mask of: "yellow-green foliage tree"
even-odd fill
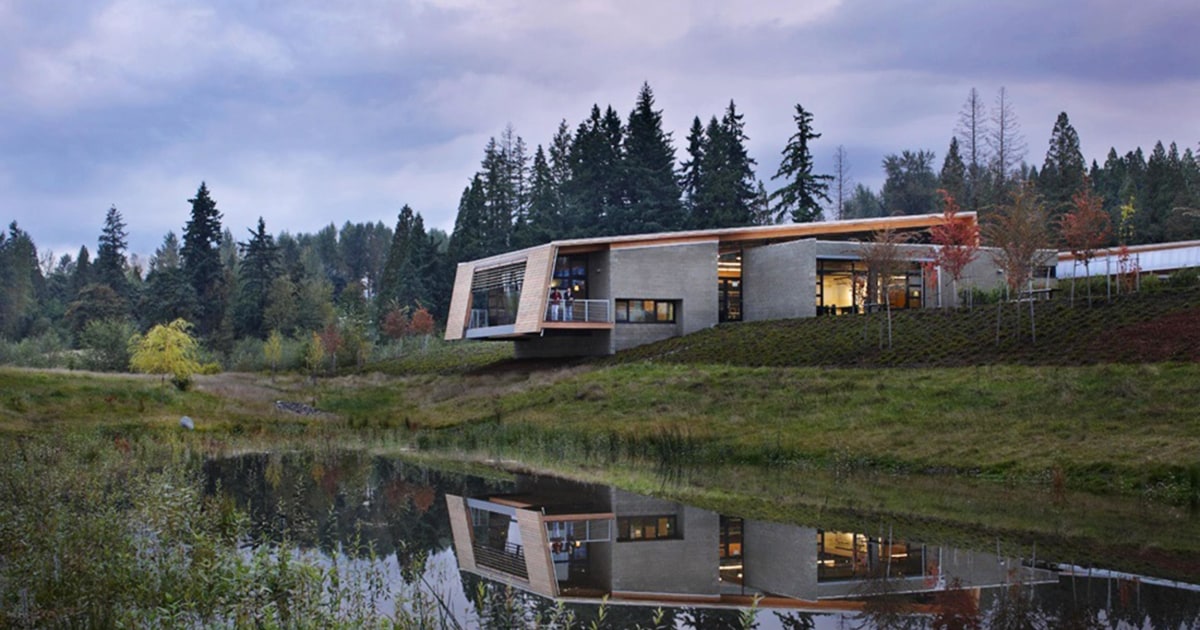
[[[282,356],[282,349],[283,339],[281,334],[278,329],[273,329],[270,333],[263,347],[264,357],[270,366],[272,377],[274,376]]]
[[[182,389],[190,382],[191,375],[199,371],[201,367],[195,357],[199,345],[190,332],[192,324],[183,319],[177,319],[167,324],[159,324],[150,329],[144,336],[134,335],[130,340],[131,359],[130,364],[134,370],[145,373],[162,375],[164,382],[167,375],[171,375],[173,382]]]
[[[315,382],[317,371],[321,366],[326,354],[321,336],[314,331],[311,335],[310,341],[305,351],[305,362],[310,372],[311,377]]]

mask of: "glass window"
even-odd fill
[[[630,323],[675,323],[675,301],[644,299],[617,299],[615,303],[615,321]]]
[[[678,538],[677,531],[676,516],[670,515],[668,516],[649,516],[621,517],[617,519],[618,541],[657,540]]]

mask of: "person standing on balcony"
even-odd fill
[[[560,320],[560,311],[561,295],[558,289],[553,289],[550,296],[551,310],[551,320],[556,321]]]
[[[564,291],[565,297],[564,301],[565,307],[565,321],[573,321],[573,305],[575,300],[572,289],[569,288]]]

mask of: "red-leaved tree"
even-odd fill
[[[1109,215],[1104,211],[1102,198],[1092,192],[1090,185],[1085,179],[1083,188],[1072,196],[1072,209],[1063,215],[1059,224],[1061,238],[1077,262],[1082,262],[1085,268],[1085,276],[1090,279],[1090,263],[1095,257],[1096,251],[1106,243],[1112,234],[1112,227]],[[1072,277],[1071,300],[1073,304],[1075,281],[1074,272]],[[1087,285],[1089,306],[1092,299],[1090,280]]]
[[[399,340],[409,334],[410,324],[407,309],[393,308],[385,315],[382,327],[382,331],[384,335],[393,340]]]
[[[942,188],[937,191],[942,197],[944,204],[942,223],[931,227],[931,240],[938,248],[935,258],[937,263],[951,279],[955,307],[958,299],[958,282],[966,268],[978,257],[980,231],[977,222],[964,220],[958,216],[960,208],[954,197]]]

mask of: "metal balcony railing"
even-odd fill
[[[503,550],[476,543],[473,548],[476,564],[511,575],[528,580],[528,573],[522,546],[510,543],[506,544]]]
[[[552,322],[599,323],[611,323],[611,311],[608,300],[598,299],[587,299],[585,300],[576,300],[569,306],[561,301],[557,306],[552,303],[548,304],[545,313],[545,321]]]

